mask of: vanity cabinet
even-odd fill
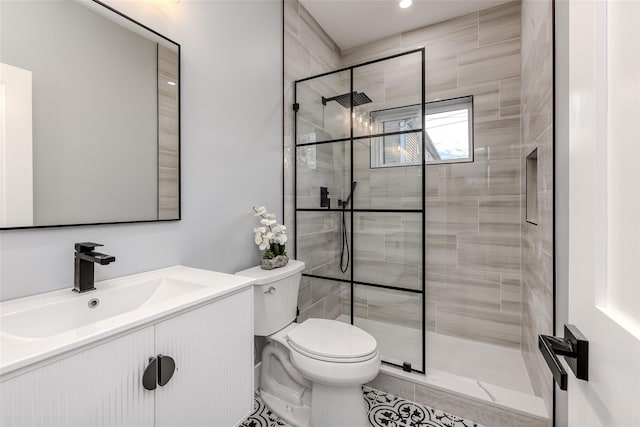
[[[156,354],[169,355],[175,360],[176,370],[170,381],[163,387],[157,386],[155,400],[156,427],[228,427],[235,425],[253,411],[253,289],[245,291],[156,325]]]
[[[113,339],[31,370],[0,382],[0,426],[7,427],[38,426],[83,427],[113,426],[132,427],[184,427],[197,426],[224,427],[236,425],[253,410],[253,318],[252,287],[237,293]],[[151,391],[142,386],[142,375],[151,358],[160,354],[170,356],[175,360],[176,369],[169,382]]]

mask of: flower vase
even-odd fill
[[[261,264],[261,268],[265,270],[271,270],[275,268],[279,268],[284,266],[288,263],[289,259],[287,255],[278,255],[273,258],[269,259],[262,259]]]

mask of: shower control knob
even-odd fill
[[[272,294],[272,295],[276,293],[276,288],[272,286],[273,287],[271,287],[263,293],[268,294]]]

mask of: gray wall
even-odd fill
[[[522,103],[521,107],[522,121],[522,210],[522,244],[521,261],[522,265],[523,355],[535,393],[544,398],[548,411],[552,414],[552,398],[553,384],[552,377],[538,349],[537,338],[539,334],[553,334],[553,294],[553,220],[553,158],[554,154],[553,137],[553,25],[551,0],[524,0],[522,4]],[[538,204],[537,225],[525,222],[525,157],[537,147],[537,176]]]
[[[109,20],[79,3],[68,1],[7,1],[2,3],[0,61],[33,72],[33,155],[34,177],[34,225],[43,225],[151,219],[157,219],[157,125],[156,44]]]
[[[104,252],[117,256],[114,264],[95,268],[98,280],[179,264],[232,273],[259,263],[259,253],[253,241],[254,218],[250,207],[263,204],[282,218],[281,180],[282,150],[281,132],[282,114],[282,4],[276,1],[146,2],[111,1],[110,5],[182,44],[182,222],[65,228],[0,232],[0,299],[4,300],[73,286],[73,242],[92,240],[105,244]]]

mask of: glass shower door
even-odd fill
[[[424,161],[423,157],[424,107],[424,48],[296,82],[296,216],[296,257],[306,263],[301,291],[299,320],[314,317],[331,318],[351,323],[371,333],[377,339],[383,362],[424,373],[425,302],[424,293]]]

